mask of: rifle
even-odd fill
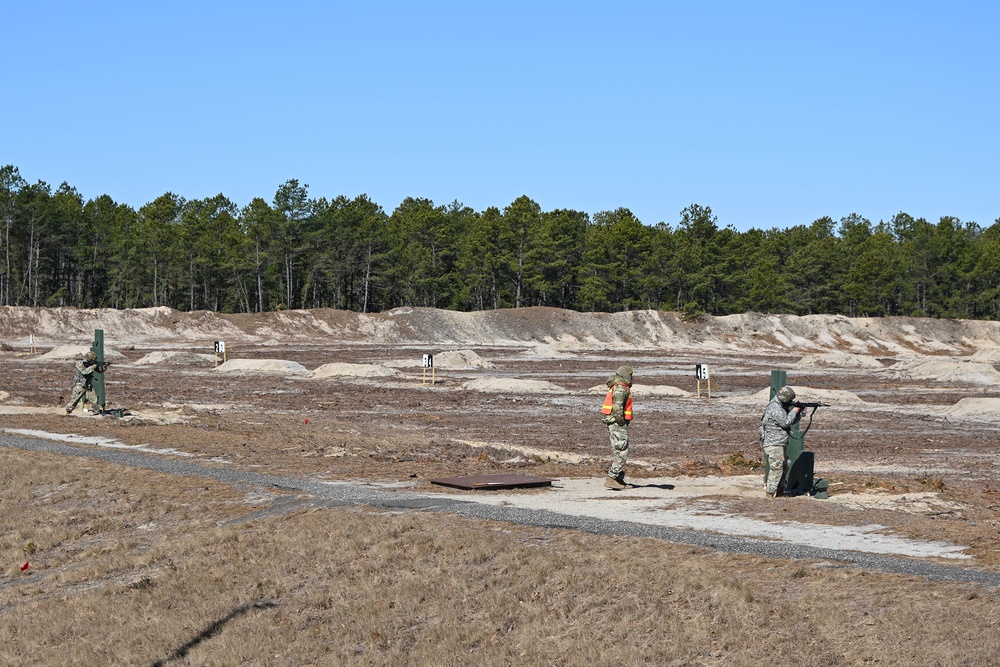
[[[796,407],[800,409],[812,408],[814,411],[820,407],[830,407],[830,404],[819,402],[793,402],[792,407]]]
[[[84,366],[96,366],[95,371],[99,373],[104,373],[111,364],[110,361],[101,362],[93,361],[86,361]]]
[[[811,426],[813,417],[816,410],[820,407],[830,407],[830,404],[819,402],[801,402],[795,401],[791,406],[796,407],[803,411],[807,408],[813,408],[809,415],[809,420],[804,430],[802,430],[801,435],[804,436],[808,431]]]

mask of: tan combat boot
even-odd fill
[[[605,488],[616,490],[621,490],[626,488],[626,485],[617,479],[606,475],[604,483]]]

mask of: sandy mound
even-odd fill
[[[954,405],[944,409],[940,413],[946,416],[963,417],[991,420],[1000,420],[1000,398],[995,398],[984,397],[980,398],[968,398],[962,399]]]
[[[932,360],[913,362],[900,362],[891,367],[896,378],[907,379],[921,379],[955,383],[990,384],[1000,384],[1000,375],[993,366],[989,364],[949,360]]]
[[[839,352],[830,352],[826,353],[810,354],[801,358],[796,364],[802,366],[827,366],[841,368],[874,369],[882,369],[884,365],[872,356]]]
[[[435,368],[457,370],[455,369],[495,368],[495,364],[484,359],[472,350],[456,350],[433,354],[433,363]],[[423,367],[423,354],[414,354],[412,358],[382,361],[382,366],[389,366],[399,368]]]
[[[475,352],[471,350],[458,350],[454,351],[449,351],[434,355],[433,361],[436,368],[446,369],[467,368],[495,368],[494,364],[482,358]]]
[[[133,363],[136,365],[155,365],[162,364],[167,365],[190,366],[197,366],[214,365],[221,360],[217,356],[209,354],[203,354],[181,351],[153,351]]]
[[[971,357],[971,362],[991,364],[1000,362],[1000,348],[993,348],[977,350]]]
[[[547,381],[492,378],[478,378],[467,382],[462,385],[464,390],[497,393],[567,393],[566,389]]]
[[[216,372],[227,373],[289,375],[304,376],[309,375],[309,371],[299,363],[285,360],[269,359],[235,359],[226,362],[217,367]]]
[[[77,360],[82,359],[85,354],[91,350],[90,345],[60,345],[35,358],[42,360]],[[123,354],[111,348],[105,347],[104,351],[105,359],[110,361],[125,360],[126,358]]]
[[[529,357],[535,357],[545,359],[553,359],[572,358],[577,356],[573,354],[549,345],[535,345],[526,350],[523,354]]]
[[[826,403],[833,407],[855,405],[860,405],[866,402],[856,394],[845,390],[829,390],[798,386],[791,386],[796,394],[796,401],[803,402],[817,402]],[[762,411],[770,399],[770,388],[768,387],[748,396],[737,396],[721,398],[725,402],[760,406]]]
[[[157,347],[153,342],[182,341],[209,347],[212,341],[253,342],[263,346],[295,340],[338,340],[372,344],[405,344],[465,346],[481,344],[521,346],[546,345],[555,351],[649,349],[767,353],[775,351],[818,352],[848,351],[863,355],[940,354],[969,355],[976,351],[1000,346],[1000,322],[901,317],[857,318],[829,315],[792,316],[748,313],[715,317],[706,315],[690,322],[674,312],[647,310],[610,313],[584,313],[545,307],[512,308],[474,312],[463,312],[407,307],[371,314],[325,309],[237,314],[222,314],[205,311],[183,312],[161,307],[131,310],[15,307],[0,307],[0,339],[25,344],[31,334],[42,347],[88,339],[96,328],[104,329],[120,348],[127,343]]]
[[[631,387],[632,394],[637,398],[646,396],[689,397],[693,395],[692,393],[673,386],[663,385],[645,385],[637,383]],[[605,395],[608,390],[607,384],[602,384],[590,388],[587,392],[601,395]]]
[[[689,397],[694,395],[693,393],[673,386],[663,385],[647,385],[637,384],[632,387],[632,394],[638,397],[652,396],[681,397]],[[606,385],[602,386],[599,393],[606,393],[607,389]]]
[[[367,378],[402,377],[403,375],[400,371],[377,364],[330,363],[321,366],[314,370],[309,376],[315,379],[334,377],[356,377]]]

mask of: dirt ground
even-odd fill
[[[329,312],[232,316],[166,311],[76,311],[6,308],[0,314],[6,382],[0,395],[3,430],[56,438],[72,436],[81,447],[128,446],[287,475],[332,480],[357,480],[424,493],[463,494],[479,500],[579,512],[616,512],[619,517],[771,539],[810,540],[809,533],[845,534],[837,548],[879,550],[996,571],[1000,566],[1000,473],[995,463],[1000,393],[993,356],[1000,334],[994,323],[744,316],[687,322],[659,313],[591,315],[537,308],[470,315],[409,309],[376,316]],[[814,414],[805,447],[816,454],[816,475],[830,482],[830,499],[805,498],[764,499],[756,431],[772,369],[785,370],[800,399],[831,403]],[[598,416],[605,379],[623,362],[635,367],[635,413],[628,475],[638,488],[617,493],[599,487],[610,457],[607,433]],[[128,410],[124,418],[64,414],[74,359],[87,349],[94,328],[103,328],[108,359],[107,407]],[[552,489],[496,493],[459,491],[431,484],[434,478],[518,472],[557,479]],[[695,364],[709,364],[712,392],[694,379]],[[226,341],[225,359],[213,355],[215,340]],[[422,367],[424,354],[435,355],[434,371]],[[874,535],[896,543],[878,547]]]

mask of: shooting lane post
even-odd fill
[[[427,384],[427,369],[431,368],[431,384],[435,385],[435,372],[433,360],[433,355],[429,354],[423,354],[423,375],[422,384]]]
[[[709,368],[707,364],[697,364],[695,374],[697,381],[697,396],[701,398],[701,380],[707,380],[707,397],[711,399],[711,384]]]
[[[823,479],[814,479],[814,468],[815,458],[813,452],[804,450],[804,437],[806,432],[800,429],[801,418],[790,430],[786,451],[787,464],[784,476],[784,492],[785,496],[811,495],[819,499],[828,499],[828,482]],[[772,400],[779,389],[786,385],[786,371],[772,370],[771,375],[769,400]],[[765,482],[770,468],[768,463],[765,459]]]

